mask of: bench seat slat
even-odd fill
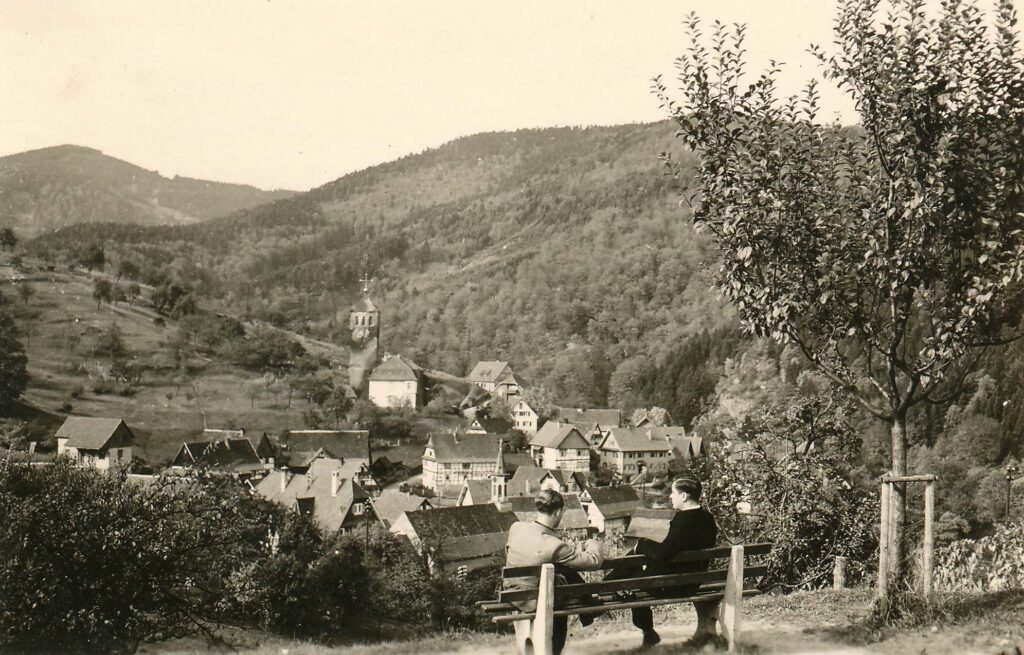
[[[671,559],[672,563],[727,558],[731,555],[731,547],[722,547],[698,551],[688,551],[683,553]],[[601,570],[606,570],[626,567],[649,562],[645,555],[632,555],[624,557],[605,560]],[[538,576],[540,571],[540,564],[531,566],[505,567],[502,574],[503,578],[530,576]],[[746,544],[744,548],[745,556],[754,556],[768,554],[772,548],[772,543],[758,543],[756,544]]]
[[[618,610],[693,602],[720,600],[724,595],[723,591],[681,598],[652,598],[648,600],[640,600],[598,605],[590,605],[557,609],[553,612],[553,616],[568,616],[573,615],[601,613]],[[499,624],[508,623],[525,619],[532,619],[537,615],[533,613],[516,613],[512,614],[492,617],[492,622]],[[748,597],[759,595],[760,591],[756,589],[748,589],[743,591],[743,596]]]
[[[727,576],[727,569],[713,571],[628,578],[619,580],[556,586],[556,598],[561,600],[617,591],[633,591],[695,584],[718,583],[724,582]],[[537,590],[533,589],[501,591],[497,599],[501,602],[531,600],[536,598]],[[766,573],[767,565],[745,567],[744,579],[759,577]]]

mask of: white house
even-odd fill
[[[534,435],[540,428],[540,415],[524,400],[520,399],[513,407],[511,412],[513,428],[518,430],[528,435]]]
[[[702,453],[702,440],[697,437],[687,437],[685,429],[681,427],[644,427],[642,428],[613,428],[597,448],[602,465],[611,469],[622,478],[631,478],[640,473],[641,467],[650,473],[666,470],[674,457],[693,458]]]
[[[531,454],[538,466],[550,469],[560,469],[572,471],[590,471],[590,446],[576,427],[570,424],[560,423],[549,421],[532,437],[529,443]]]
[[[56,433],[58,457],[63,456],[71,458],[80,466],[95,468],[99,470],[108,470],[115,467],[129,465],[132,459],[134,435],[121,418],[68,417]]]
[[[465,480],[469,478],[483,479],[504,471],[502,450],[503,442],[499,436],[490,434],[474,435],[451,433],[434,433],[429,436],[422,458],[423,475],[422,473],[423,486],[437,492],[451,486],[462,486]]]
[[[375,367],[369,378],[368,393],[369,400],[376,406],[395,408],[402,407],[417,408],[423,405],[423,370],[412,362],[398,355],[389,355]]]

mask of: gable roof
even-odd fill
[[[357,458],[365,460],[370,460],[369,435],[369,430],[297,430],[287,432],[282,439],[282,444],[287,452],[309,451],[314,452],[320,448],[332,458],[351,459]]]
[[[506,372],[501,373],[498,378],[494,380],[495,384],[504,385],[516,385],[523,388],[525,384],[517,374],[509,368]]]
[[[554,411],[554,420],[563,422],[586,425],[592,425],[596,424],[601,426],[616,427],[620,425],[621,419],[621,411],[616,409],[593,408],[589,409],[556,407]]]
[[[370,381],[418,381],[422,373],[422,369],[417,365],[411,361],[399,355],[392,355],[385,359],[375,367],[369,378]]]
[[[513,513],[500,511],[491,503],[478,505],[460,506],[405,512],[406,517],[421,543],[429,548],[439,548],[432,554],[435,559],[442,562],[486,556],[501,553],[505,547],[508,529],[517,521]]]
[[[529,453],[521,452],[519,453],[503,453],[503,472],[509,474],[513,474],[522,467],[531,467],[536,465]]]
[[[283,471],[274,471],[256,485],[256,492],[270,500],[312,515],[314,519],[330,532],[340,528],[355,502],[361,502],[369,498],[369,494],[349,477],[345,477],[344,463],[338,460],[329,458],[319,458],[312,463],[307,474],[293,475]],[[333,473],[339,471],[337,495],[332,495]],[[281,489],[282,476],[286,476],[285,481],[285,489]]]
[[[82,450],[100,450],[113,447],[129,446],[134,439],[134,435],[121,418],[105,418],[72,416],[67,418],[57,431],[55,436],[59,439],[64,438],[68,439],[66,446]]]
[[[506,485],[506,494],[509,496],[531,496],[537,493],[541,490],[540,481],[548,474],[548,469],[532,465],[528,466],[520,466],[515,472]]]
[[[474,504],[478,504],[491,502],[492,498],[491,493],[491,479],[468,478],[464,482],[463,490],[460,493],[458,504],[463,504],[464,497],[468,494],[471,498]]]
[[[474,422],[479,424],[482,429],[489,434],[506,434],[512,431],[512,424],[509,420],[501,418],[492,418],[485,417],[481,418],[477,418]]]
[[[468,376],[469,382],[480,383],[478,382],[491,383],[495,383],[499,381],[508,374],[512,372],[508,362],[504,361],[479,361],[474,367]]]
[[[224,439],[192,441],[183,443],[171,465],[181,467],[195,467],[229,473],[251,473],[263,469],[264,466],[251,442],[243,437],[229,438]]]
[[[568,423],[560,423],[553,421],[548,421],[531,439],[529,444],[533,446],[558,449],[587,449],[589,445],[576,426]]]
[[[633,487],[622,485],[611,487],[594,487],[588,488],[586,494],[605,519],[620,518],[624,516],[631,516],[636,510],[644,508],[642,501]]]
[[[379,310],[369,297],[370,296],[363,296],[353,304],[351,312],[378,312]]]
[[[370,499],[375,515],[389,527],[405,512],[417,511],[425,507],[432,508],[430,502],[425,498],[401,492],[388,491]]]
[[[440,462],[478,462],[485,461],[497,463],[500,439],[497,435],[485,434],[468,434],[458,435],[450,433],[432,433],[428,439],[427,448],[434,449],[434,460]]]
[[[557,530],[581,529],[585,530],[591,527],[586,513],[577,494],[564,494],[563,499],[566,507]],[[501,502],[500,507],[514,513],[520,521],[531,521],[536,519],[538,514],[534,496],[518,496],[508,498]]]
[[[651,427],[646,427],[639,428],[612,428],[609,433],[599,446],[599,450],[606,450],[618,452],[657,451],[670,451],[676,448],[680,448],[684,451],[691,446],[684,427],[679,426]]]

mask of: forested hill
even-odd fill
[[[150,225],[190,223],[216,217],[292,195],[290,191],[264,191],[251,186],[214,182],[183,177],[166,178],[159,174],[106,155],[95,149],[70,145],[64,145],[25,152],[0,158],[0,226],[14,228],[20,235],[33,235],[79,223],[111,222]]]
[[[230,309],[340,341],[348,338],[333,318],[357,297],[359,276],[366,270],[374,278],[371,294],[383,311],[384,349],[403,353],[423,365],[462,374],[478,359],[509,359],[528,381],[548,387],[562,403],[601,404],[611,401],[625,404],[633,388],[657,379],[659,363],[675,358],[719,359],[736,339],[719,337],[729,321],[702,267],[709,259],[706,242],[693,231],[675,180],[668,176],[658,154],[668,150],[687,172],[694,160],[674,140],[671,124],[545,129],[476,135],[344,177],[307,193],[201,224],[155,228],[109,225],[81,225],[35,240],[30,249],[40,256],[74,261],[78,250],[101,244],[109,266],[124,258],[136,260],[147,283],[176,279]],[[665,376],[663,388],[676,390],[681,363]],[[699,397],[661,400],[698,407]],[[708,379],[695,386],[713,386],[718,373],[709,373]]]

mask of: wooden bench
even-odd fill
[[[743,597],[760,593],[753,581],[765,574],[767,567],[763,565],[745,566],[744,557],[764,555],[770,552],[772,544],[761,543],[686,552],[674,558],[673,562],[727,559],[727,566],[702,572],[625,578],[609,581],[555,586],[555,567],[551,564],[522,567],[507,567],[503,569],[503,579],[539,575],[538,589],[500,591],[497,599],[478,602],[477,606],[485,612],[494,615],[492,619],[497,624],[512,623],[516,634],[517,653],[521,655],[551,655],[553,617],[560,616],[602,613],[614,610],[703,601],[720,601],[719,622],[722,635],[727,639],[730,653],[735,650],[740,629]],[[649,561],[642,555],[605,560],[602,570],[634,568]],[[667,595],[656,591],[682,585],[690,586],[699,585],[697,593],[692,595]],[[524,612],[511,603],[536,600],[536,612]]]

